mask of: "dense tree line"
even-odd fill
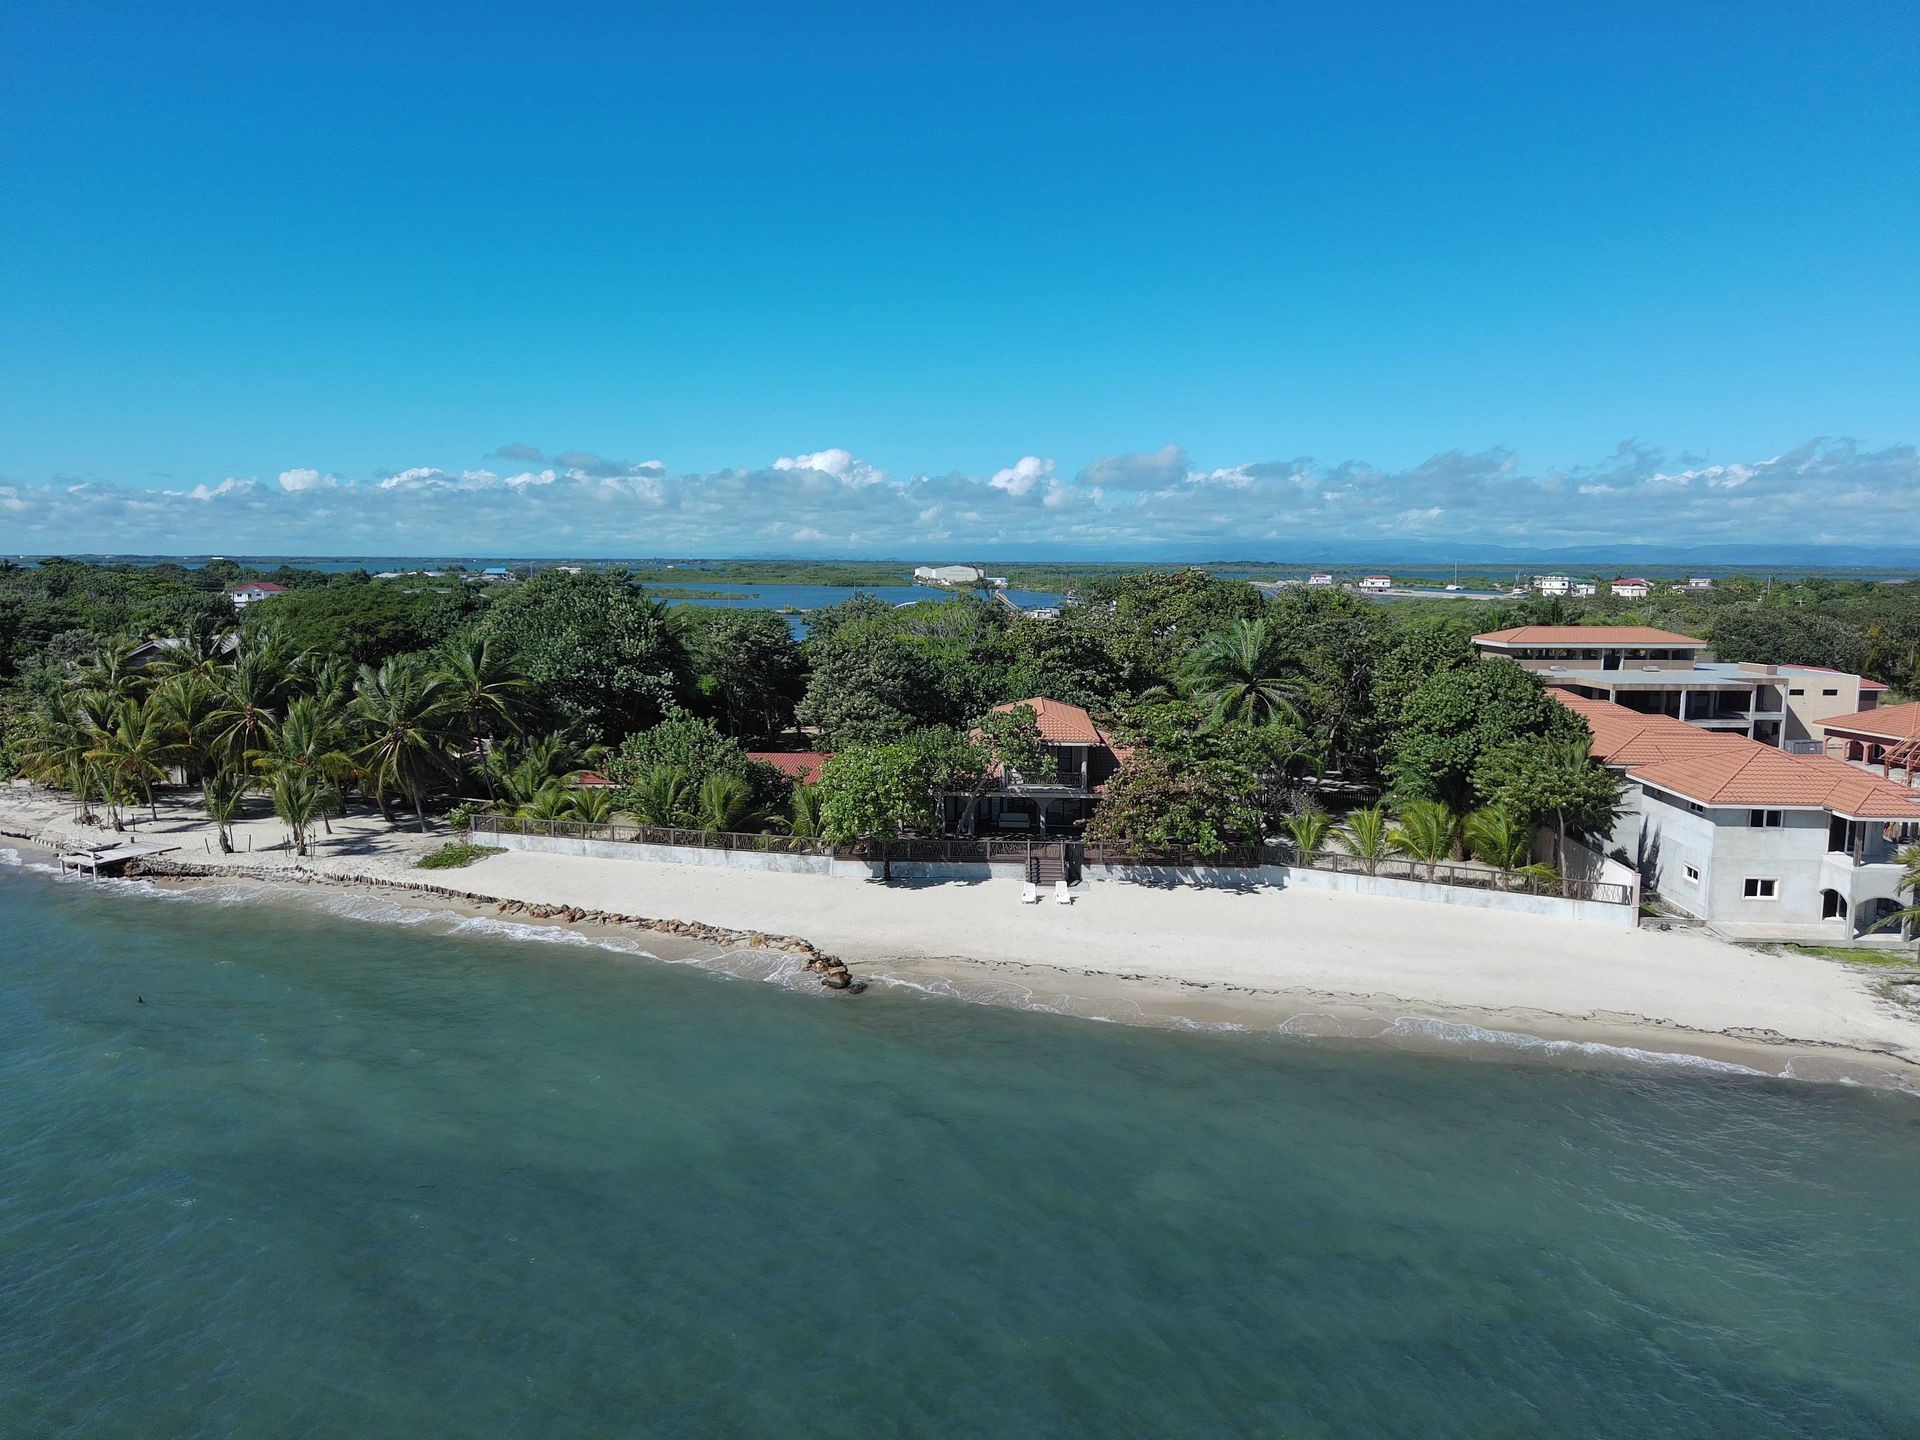
[[[232,565],[132,567],[54,561],[0,570],[0,766],[59,785],[111,825],[172,774],[186,778],[218,821],[258,792],[285,818],[297,844],[352,799],[415,819],[465,797],[532,816],[755,830],[844,840],[934,829],[942,796],[973,797],[1035,751],[1030,715],[993,716],[994,705],[1041,695],[1085,706],[1129,754],[1091,822],[1089,837],[1129,849],[1221,851],[1278,832],[1311,849],[1335,842],[1360,857],[1405,853],[1432,864],[1470,854],[1509,870],[1525,866],[1536,826],[1564,837],[1605,829],[1612,784],[1585,754],[1585,726],[1515,664],[1478,659],[1469,635],[1505,625],[1599,619],[1696,631],[1732,658],[1850,665],[1911,692],[1920,637],[1920,590],[1893,585],[1724,583],[1712,593],[1646,602],[1370,603],[1338,590],[1263,591],[1193,570],[1095,574],[1056,620],[1033,620],[969,592],[897,606],[864,595],[807,616],[804,640],[768,610],[668,606],[625,571],[541,572],[521,582],[481,585],[459,575],[387,579],[287,569],[263,576]],[[819,785],[800,786],[747,753],[761,745],[834,752]],[[291,592],[235,614],[224,587],[242,578],[271,578]],[[569,780],[591,763],[615,784],[586,790]],[[1323,799],[1380,801],[1330,815]]]

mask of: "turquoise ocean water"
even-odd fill
[[[350,918],[267,897],[142,895],[0,865],[0,1433],[10,1437],[834,1436],[1907,1437],[1919,1434],[1920,1100],[1895,1094],[1666,1067],[1593,1072],[1284,1038],[1134,1029],[885,991],[831,998],[577,944]]]

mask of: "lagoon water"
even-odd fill
[[[343,917],[255,892],[176,896],[0,869],[0,1434],[24,1437],[812,1436],[1887,1437],[1920,1434],[1920,1367],[1911,1335],[1920,1281],[1920,1102],[1905,1096],[1680,1068],[1567,1071],[1513,1059],[1435,1057],[1292,1038],[1134,1029],[878,990],[850,999],[731,979],[588,945]]]

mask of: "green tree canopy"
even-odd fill
[[[1510,660],[1489,658],[1467,667],[1442,671],[1418,683],[1407,695],[1394,718],[1389,739],[1389,772],[1396,792],[1406,799],[1432,798],[1461,811],[1489,798],[1475,787],[1475,768],[1487,751],[1507,741],[1536,737],[1562,741],[1578,740],[1587,734],[1586,723],[1552,698],[1538,678]]]
[[[697,688],[729,734],[773,735],[788,726],[805,687],[805,663],[785,618],[771,611],[686,607],[681,613]]]
[[[910,744],[856,745],[834,755],[824,766],[820,779],[819,834],[832,843],[895,838],[908,829],[930,830],[936,825],[933,771],[926,748]]]
[[[1489,748],[1476,763],[1473,786],[1488,804],[1535,823],[1552,822],[1556,831],[1556,866],[1564,871],[1565,839],[1572,836],[1604,836],[1611,828],[1619,808],[1620,780],[1591,757],[1589,737],[1567,739],[1549,735],[1532,735],[1504,741]]]
[[[536,698],[581,736],[613,744],[671,711],[688,680],[687,657],[664,608],[622,570],[588,571],[576,575],[556,570],[541,572],[495,599],[478,626],[501,660],[528,680]]]

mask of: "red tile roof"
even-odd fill
[[[1836,758],[1820,755],[1797,755],[1738,736],[1708,732],[1670,717],[1645,715],[1608,702],[1590,700],[1552,688],[1555,699],[1587,720],[1594,734],[1593,756],[1606,764],[1625,770],[1630,778],[1708,806],[1826,809],[1851,818],[1920,821],[1920,791],[1885,780]]]
[[[816,781],[825,762],[833,756],[827,752],[749,752],[747,758],[772,765],[802,784],[811,784]]]
[[[1474,642],[1502,646],[1589,647],[1706,648],[1707,641],[1658,628],[1638,626],[1572,626],[1526,625],[1473,636]]]
[[[1089,712],[1080,707],[1055,700],[1037,697],[992,707],[996,713],[1007,713],[1022,707],[1034,710],[1040,739],[1052,744],[1099,746],[1107,743],[1094,724]]]
[[[1842,733],[1849,736],[1861,736],[1884,741],[1902,741],[1920,738],[1920,701],[1876,708],[1849,715],[1829,718],[1818,722],[1829,734]]]
[[[1565,707],[1586,719],[1593,734],[1592,754],[1603,763],[1623,767],[1682,754],[1704,745],[1721,745],[1732,739],[1745,739],[1705,730],[1670,716],[1645,714],[1611,702],[1579,696],[1565,690],[1549,687],[1549,693]]]

